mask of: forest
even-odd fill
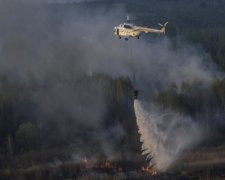
[[[158,92],[148,94],[149,89],[143,91],[140,95],[140,99],[147,99],[163,109],[170,109],[181,114],[188,115],[195,121],[201,124],[207,137],[198,145],[207,149],[224,146],[225,140],[225,79],[224,75],[225,67],[225,3],[221,0],[172,0],[168,1],[164,0],[126,0],[122,1],[107,1],[75,3],[46,4],[42,12],[42,7],[38,7],[38,13],[27,20],[27,16],[35,9],[35,5],[20,5],[2,4],[10,10],[17,9],[13,15],[5,11],[1,12],[0,25],[5,28],[0,30],[0,96],[0,179],[17,179],[69,178],[76,178],[77,174],[71,174],[71,171],[77,171],[77,167],[62,163],[79,161],[83,157],[92,158],[92,156],[99,160],[134,161],[143,162],[141,155],[141,147],[133,106],[133,89],[138,88],[145,88],[136,85],[133,76],[127,75],[112,76],[103,71],[90,73],[83,72],[83,60],[79,65],[72,62],[85,57],[92,58],[95,54],[91,55],[92,43],[92,32],[87,36],[88,47],[76,37],[71,39],[65,35],[59,32],[66,30],[60,27],[64,25],[62,15],[81,9],[85,9],[84,14],[95,15],[96,11],[114,11],[115,7],[121,6],[126,13],[140,20],[136,23],[157,27],[158,22],[169,22],[166,36],[171,42],[173,51],[179,51],[180,42],[189,44],[197,49],[199,53],[204,52],[206,59],[210,59],[210,63],[205,62],[205,66],[214,74],[209,83],[198,81],[184,81],[179,84],[171,81],[165,85],[159,84],[156,88]],[[151,44],[164,38],[153,35],[144,35],[141,40]],[[51,164],[57,165],[59,163],[61,174],[53,173],[48,169]],[[99,43],[109,43],[105,37],[98,37]],[[51,59],[57,59],[49,64],[42,63]],[[120,56],[110,54],[112,61]],[[108,58],[107,54],[97,58]],[[31,67],[28,62],[36,61]],[[44,17],[49,16],[46,25]],[[120,12],[116,17],[123,18]],[[38,15],[46,13],[40,19]],[[26,21],[13,24],[19,20]],[[80,16],[73,20],[79,21]],[[48,44],[42,43],[46,39]],[[92,63],[93,68],[97,64]],[[118,19],[111,22],[118,22]],[[20,13],[25,8],[25,12]],[[75,29],[81,33],[83,31]],[[39,34],[36,38],[35,33]],[[98,29],[93,31],[94,34]],[[49,20],[52,24],[48,24]],[[78,44],[74,44],[77,40]]]

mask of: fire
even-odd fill
[[[113,167],[113,166],[110,161],[106,160],[98,162],[94,161],[90,159],[87,159],[85,156],[82,161],[83,163],[87,169],[90,168],[105,169],[109,169]]]
[[[142,166],[141,169],[142,172],[148,173],[152,175],[156,175],[157,173],[157,171],[154,167],[150,166]]]
[[[112,168],[111,162],[107,160],[104,161],[98,165],[99,167],[99,168],[103,169],[107,169]]]
[[[93,163],[89,158],[88,160],[85,156],[83,159],[83,164],[84,164],[86,168],[92,168],[93,167]]]
[[[111,162],[108,160],[103,160],[97,161],[94,159],[89,159],[85,157],[82,162],[84,165],[84,167],[88,170],[104,171],[109,172],[107,171],[113,172],[117,172],[119,173],[124,172],[124,169],[130,169],[128,170],[138,172],[145,173],[149,174],[153,176],[153,175],[157,175],[158,173],[155,167],[153,166],[149,166],[145,165],[141,166],[141,169],[139,168],[140,166],[138,165],[135,169],[135,165],[131,164],[119,164],[115,162]]]

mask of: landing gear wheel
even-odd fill
[[[128,38],[125,38],[126,41],[128,41]]]
[[[137,39],[141,38],[139,37],[141,36],[137,36]]]
[[[120,39],[121,39],[120,35],[119,38]]]

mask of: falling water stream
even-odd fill
[[[159,171],[164,171],[168,169],[180,156],[182,152],[188,148],[192,147],[195,143],[199,141],[201,136],[201,132],[197,124],[193,122],[191,118],[172,111],[163,112],[155,107],[152,107],[150,111],[147,112],[143,107],[143,104],[139,100],[135,99],[134,102],[134,107],[138,129],[140,136],[140,140],[142,144],[142,155],[146,156],[146,159],[149,160],[149,165],[155,167]]]

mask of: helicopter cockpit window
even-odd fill
[[[129,25],[126,25],[125,23],[124,28],[131,29],[133,28]]]

